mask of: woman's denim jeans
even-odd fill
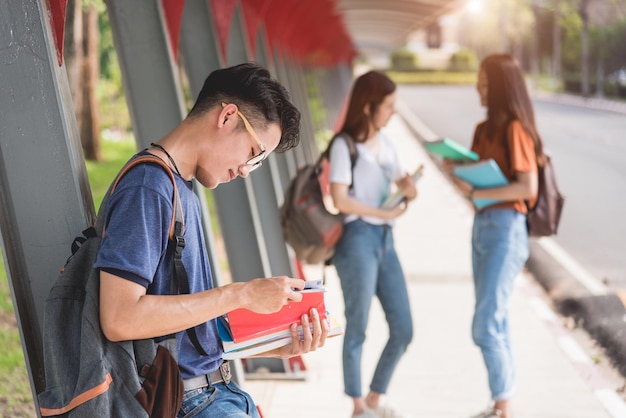
[[[190,390],[184,393],[182,408],[176,417],[180,418],[259,418],[259,415],[253,400],[250,395],[238,387],[232,380],[229,384],[221,383],[213,386]]]
[[[480,347],[487,370],[490,389],[493,400],[507,400],[513,396],[516,372],[510,333],[508,307],[511,293],[514,286],[514,280],[521,270],[529,255],[528,240],[525,215],[511,209],[488,209],[475,215],[472,238],[472,259],[476,301],[472,329],[473,342]]]
[[[371,225],[359,219],[345,225],[344,234],[337,245],[333,261],[340,279],[344,298],[346,322],[343,347],[343,364],[345,393],[352,398],[362,396],[361,377],[361,359],[371,303],[374,295],[378,297],[385,314],[389,329],[389,338],[378,362],[370,387],[376,393],[386,393],[392,374],[413,336],[413,327],[407,288],[404,275],[395,250],[391,226]],[[370,335],[378,339],[381,335]]]

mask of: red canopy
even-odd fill
[[[256,55],[256,44],[259,28],[263,26],[267,35],[270,52],[275,46],[279,53],[288,53],[291,58],[308,65],[319,65],[330,66],[351,60],[355,55],[355,50],[341,18],[336,11],[336,0],[243,0],[239,1],[227,0],[204,0],[209,1],[217,33],[219,49],[225,63],[226,59],[228,38],[236,6],[241,8],[251,54]],[[163,11],[174,59],[177,59],[179,37],[185,0],[160,0]],[[59,65],[63,63],[63,43],[66,14],[67,0],[47,0]]]

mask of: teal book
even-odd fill
[[[489,159],[473,163],[459,165],[454,168],[454,174],[461,179],[471,184],[476,189],[488,188],[502,186],[508,184],[508,180],[504,175],[498,165],[493,159]],[[477,209],[481,209],[499,202],[501,200],[478,198],[474,198],[473,202]]]
[[[479,155],[466,147],[451,139],[447,138],[443,138],[435,141],[424,142],[424,146],[426,150],[441,157],[457,161],[479,161]]]

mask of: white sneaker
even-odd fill
[[[375,414],[376,413],[377,418],[406,418],[406,417],[395,410],[388,406],[379,406],[374,409]]]
[[[502,417],[502,413],[500,410],[494,409],[493,405],[490,405],[486,410],[470,417],[471,418],[498,418]]]
[[[362,412],[358,414],[354,415],[352,415],[352,418],[379,418],[379,417],[374,410],[367,408],[369,409],[366,409]]]

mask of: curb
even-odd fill
[[[620,299],[614,294],[584,297],[578,298],[567,298],[558,302],[559,309],[562,314],[573,317],[606,351],[607,355],[616,369],[626,378],[626,324],[623,319],[626,311]]]
[[[560,314],[574,319],[577,325],[582,327],[604,350],[611,363],[622,376],[626,377],[626,294],[608,291],[592,292],[584,285],[554,257],[545,250],[536,239],[531,238],[529,242],[530,254],[525,268],[544,289]],[[545,101],[551,101],[612,111],[626,114],[626,104],[616,103],[614,107],[607,101],[584,99],[562,95],[539,94],[537,98],[533,92],[533,97]],[[405,103],[399,102],[397,106],[397,113],[421,145],[426,140],[438,138],[418,117],[413,114]],[[432,159],[433,163],[439,167],[439,161]]]
[[[626,114],[626,102],[612,100],[596,97],[585,97],[564,93],[552,93],[541,91],[531,91],[531,98],[539,101],[563,104],[571,106],[581,107],[589,109],[608,111],[621,114]]]
[[[573,318],[578,326],[582,327],[605,351],[612,364],[622,376],[626,377],[626,309],[620,295],[615,292],[608,292],[604,294],[594,294],[583,286],[577,279],[554,258],[535,240],[531,239],[529,244],[530,254],[526,267],[535,279],[545,290],[559,312],[564,316]]]

